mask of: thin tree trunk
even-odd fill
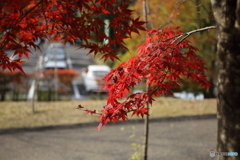
[[[146,115],[144,121],[144,139],[145,137],[144,142],[144,156],[143,154],[144,160],[146,160],[148,159],[148,146],[149,132],[149,117],[150,116]],[[149,104],[147,102],[146,108],[149,108]]]
[[[217,115],[218,121],[218,133],[217,138],[218,142],[217,147],[217,152],[237,152],[240,154],[240,51],[240,0],[211,0],[213,8],[215,18],[217,23],[218,33],[218,42],[217,49],[219,61],[218,91]],[[240,160],[240,155],[237,156],[218,156],[218,160]]]
[[[52,101],[52,93],[53,93],[50,87],[48,89],[48,97],[47,101]],[[49,84],[49,86],[50,86],[50,85]]]
[[[146,115],[144,121],[144,139],[145,137],[144,142],[144,151],[143,156],[144,160],[147,160],[148,158],[148,147],[149,131],[149,117],[150,116]],[[143,2],[143,13],[144,21],[147,22],[147,4],[146,0],[141,1]],[[147,108],[149,108],[149,104],[147,102],[146,107]],[[146,90],[148,90],[149,86],[148,84],[146,87]],[[146,22],[146,29],[148,29],[148,26]]]
[[[35,98],[37,94],[36,92],[38,92],[38,90],[40,75],[41,71],[40,66],[42,62],[43,56],[41,51],[39,56],[38,54],[38,63],[36,65],[36,71],[34,77],[35,84],[33,85],[35,85],[34,88],[33,97],[31,102],[32,112],[35,113]]]
[[[0,101],[5,101],[5,93],[3,93],[2,92]]]

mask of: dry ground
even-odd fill
[[[31,102],[0,102],[0,129],[28,127],[47,126],[53,125],[72,124],[98,121],[98,117],[95,115],[90,115],[81,110],[77,109],[77,106],[80,104],[88,109],[92,109],[101,110],[102,106],[105,104],[105,100],[84,100],[80,101],[71,101],[49,102],[35,102],[35,113],[32,112]],[[150,110],[150,118],[153,117],[177,116],[186,115],[200,115],[205,114],[216,113],[216,99],[194,100],[184,100],[173,98],[158,98],[153,104]],[[137,118],[136,116],[131,118]]]

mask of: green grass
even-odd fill
[[[81,110],[75,108],[80,104],[88,109],[92,109],[101,110],[103,105],[105,104],[105,100],[87,100],[85,101],[71,101],[49,102],[35,102],[35,111],[33,114],[31,106],[31,102],[0,102],[0,129],[12,128],[31,127],[45,126],[67,124],[71,124],[89,122],[98,122],[98,115],[90,115]],[[183,100],[172,98],[158,98],[153,104],[150,110],[150,118],[153,117],[178,116],[183,115],[199,115],[212,113],[216,113],[216,99],[196,100]],[[139,118],[137,117],[129,117],[132,118]]]

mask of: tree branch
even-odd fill
[[[15,26],[19,23],[31,12],[42,3],[43,3],[43,0],[42,0],[38,2],[35,6],[30,9],[24,14],[22,15],[24,16],[20,17],[20,19],[13,25]]]
[[[198,29],[185,33],[180,34],[165,40],[163,41],[165,42],[170,40],[175,39],[173,42],[173,43],[178,40],[179,40],[177,44],[177,45],[180,44],[180,43],[191,35],[195,33],[203,31],[212,29],[216,29],[216,26],[210,26],[206,27]],[[182,38],[181,39],[181,40],[178,39]]]

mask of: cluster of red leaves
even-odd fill
[[[127,8],[131,4],[131,0],[71,0],[14,0],[8,1],[4,0],[0,0],[0,64],[3,70],[7,68],[12,71],[13,70],[18,69],[22,71],[21,62],[22,57],[24,56],[28,57],[31,48],[38,49],[40,48],[34,42],[34,40],[39,39],[41,40],[48,39],[56,41],[61,40],[65,42],[70,41],[72,42],[76,39],[86,42],[81,47],[90,49],[89,53],[97,54],[98,53],[102,54],[102,59],[111,59],[113,60],[118,58],[110,46],[114,46],[118,45],[121,49],[127,49],[124,45],[123,40],[130,37],[132,32],[138,33],[138,29],[145,30],[142,26],[143,22],[138,19],[131,18],[133,12]],[[104,33],[101,29],[104,25],[104,21],[100,17],[107,14],[110,19],[110,24],[109,26],[114,28],[114,38],[112,39]],[[14,50],[14,56],[19,57],[15,60],[11,59],[6,53],[7,50]],[[99,44],[99,41],[107,40],[108,39],[110,43],[103,45]],[[97,40],[94,42],[91,40]]]
[[[179,88],[183,81],[183,77],[186,77],[198,82],[203,87],[208,88],[210,84],[203,72],[208,69],[204,67],[204,62],[196,56],[197,49],[190,45],[189,41],[185,40],[179,40],[177,35],[183,34],[176,28],[172,29],[168,28],[164,30],[156,29],[152,30],[148,30],[148,35],[145,42],[139,46],[138,53],[136,56],[121,64],[117,68],[112,70],[105,78],[105,84],[103,87],[109,91],[109,96],[107,99],[107,103],[100,112],[100,123],[97,129],[99,129],[109,121],[117,122],[122,119],[124,122],[127,118],[127,114],[132,111],[132,115],[143,116],[148,114],[145,104],[152,104],[154,97],[170,95],[172,94],[171,90]],[[136,85],[137,85],[143,80],[149,87],[147,90],[141,93],[130,94],[130,90]]]

